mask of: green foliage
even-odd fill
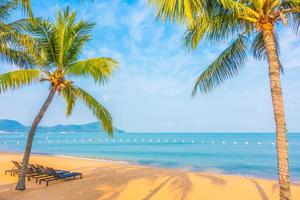
[[[157,12],[157,19],[161,19],[165,21],[168,20],[173,21],[177,21],[181,22],[187,20],[191,25],[194,21],[195,16],[203,11],[203,6],[204,0],[148,0],[148,2],[156,8]]]
[[[65,99],[67,107],[66,110],[66,115],[69,116],[71,115],[77,99],[77,90],[73,85],[69,85],[65,87],[60,93],[61,96]]]
[[[104,129],[105,130],[106,130],[109,135],[112,136],[113,133],[112,118],[111,116],[104,106],[101,105],[98,101],[85,91],[82,89],[78,87],[74,86],[75,93],[78,99],[80,99],[93,113],[101,122]]]
[[[284,25],[291,24],[296,32],[299,33],[300,27],[300,0],[272,0],[268,1],[262,0],[241,1],[231,0],[219,0],[215,1],[205,0],[184,0],[180,1],[166,0],[150,0],[151,3],[155,5],[157,16],[164,21],[178,21],[183,22],[186,26],[187,30],[184,37],[184,43],[186,47],[193,49],[197,48],[199,44],[203,41],[207,43],[223,43],[238,38],[227,48],[207,68],[196,80],[195,86],[192,94],[195,95],[198,88],[205,93],[210,91],[222,83],[227,79],[231,78],[237,75],[244,66],[248,49],[257,60],[266,59],[266,51],[262,33],[262,29],[266,28],[266,24],[270,23],[271,27],[276,25],[281,21]],[[273,29],[277,50],[279,56],[279,44],[276,35],[276,28]],[[279,62],[282,72],[283,70],[282,64]],[[252,48],[245,48],[248,46]]]
[[[117,62],[110,58],[93,58],[91,59],[83,60],[75,63],[70,66],[67,72],[69,74],[75,76],[82,76],[93,77],[94,81],[97,82],[102,82],[106,80],[106,79],[110,77],[117,64]]]
[[[30,17],[34,17],[33,16],[31,8],[31,4],[30,0],[15,0],[13,1],[17,4],[21,4],[23,11],[29,15]]]
[[[22,68],[28,68],[32,66],[28,57],[25,52],[29,51],[33,52],[33,48],[34,44],[30,36],[24,33],[24,29],[29,24],[29,20],[25,19],[22,19],[8,23],[6,22],[9,17],[11,17],[11,12],[15,10],[18,6],[17,2],[13,1],[1,1],[0,4],[0,59],[7,62],[18,66]]]
[[[26,69],[24,70],[18,70],[2,74],[0,74],[0,93],[2,93],[10,89],[14,90],[24,86],[32,84],[34,82],[39,80],[41,73],[41,71],[37,69]]]
[[[213,63],[209,65],[205,71],[200,75],[196,81],[192,95],[196,94],[198,87],[202,93],[206,93],[210,91],[222,83],[227,79],[238,75],[240,71],[243,67],[245,62],[247,47],[247,38],[241,34],[228,48],[224,50],[221,54]]]
[[[90,77],[97,83],[104,83],[112,74],[118,63],[112,58],[101,57],[79,60],[83,47],[91,38],[90,33],[95,24],[82,20],[76,20],[76,13],[67,8],[63,11],[58,11],[55,23],[49,20],[35,19],[31,23],[26,25],[24,29],[26,33],[31,35],[31,39],[33,40],[32,47],[35,51],[29,51],[27,48],[15,55],[17,59],[23,53],[22,59],[26,59],[32,64],[34,69],[20,70],[0,75],[0,91],[3,92],[9,89],[14,89],[26,85],[33,84],[34,80],[39,80],[50,83],[50,87],[56,89],[61,97],[65,99],[67,108],[66,115],[71,115],[74,107],[77,100],[81,100],[101,122],[104,129],[112,136],[113,130],[112,119],[109,113],[100,103],[84,90],[74,85],[73,77]]]

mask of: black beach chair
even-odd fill
[[[75,179],[78,175],[81,180],[82,178],[82,173],[75,172],[63,173],[58,173],[52,168],[46,168],[47,170],[53,177],[43,179],[39,180],[39,184],[43,183],[41,182],[46,182],[47,187],[49,183],[50,182],[58,180],[63,180],[71,178],[74,178]]]
[[[45,166],[40,165],[36,165],[36,166],[40,172],[40,174],[38,175],[34,175],[29,178],[32,178],[36,180],[36,182],[37,184],[40,180],[45,179],[54,178],[54,177],[51,172],[44,167]],[[62,170],[56,170],[55,169],[56,173],[60,174],[67,173],[70,171]]]

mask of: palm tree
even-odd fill
[[[28,34],[24,34],[24,29],[30,21],[27,19],[20,19],[16,21],[8,22],[8,21],[11,16],[12,12],[16,10],[22,2],[17,1],[13,1],[1,0],[0,3],[0,59],[9,63],[14,64],[22,68],[26,68],[30,67],[30,63],[28,61],[26,56],[25,51],[33,51],[33,42]],[[29,4],[25,4],[25,0],[23,8],[30,12]]]
[[[192,94],[195,95],[198,89],[203,93],[209,92],[221,84],[227,79],[237,76],[244,66],[249,50],[257,60],[267,59],[269,66],[269,77],[276,129],[277,148],[278,173],[280,188],[280,200],[291,200],[289,169],[285,115],[280,76],[282,70],[282,66],[279,59],[279,50],[278,35],[276,29],[280,23],[286,26],[288,22],[293,26],[296,33],[299,31],[300,23],[300,0],[243,0],[239,1],[233,0],[219,0],[215,1],[195,0],[182,0],[178,1],[166,0],[150,0],[150,2],[156,6],[157,12],[157,17],[165,20],[176,21],[187,24],[187,30],[184,38],[184,42],[186,46],[193,49],[197,48],[199,43],[204,40],[210,44],[214,44],[225,41],[232,41],[228,47],[224,50],[218,58],[211,63],[197,79]]]
[[[90,40],[90,32],[95,24],[85,21],[76,19],[76,13],[67,8],[63,11],[58,11],[55,23],[48,21],[40,20],[36,20],[29,30],[36,43],[36,54],[30,55],[31,62],[36,67],[29,69],[22,69],[13,71],[0,75],[0,94],[10,89],[14,89],[41,82],[45,82],[49,83],[49,94],[34,120],[28,135],[27,143],[24,154],[21,172],[16,188],[18,190],[25,190],[25,176],[35,133],[38,126],[54,97],[57,92],[66,102],[66,115],[70,116],[75,104],[78,99],[82,101],[102,123],[105,131],[112,136],[113,132],[112,119],[108,111],[94,98],[84,90],[74,84],[71,78],[82,77],[91,77],[97,83],[103,83],[109,78],[118,63],[111,58],[104,57],[85,59],[87,60],[79,60],[79,57],[86,42]]]

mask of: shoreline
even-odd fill
[[[157,165],[153,165],[141,164],[124,160],[118,160],[108,159],[93,157],[88,157],[69,155],[58,154],[44,153],[35,152],[30,154],[32,155],[30,156],[45,156],[61,158],[77,159],[82,160],[101,162],[103,163],[118,164],[132,166],[143,167],[161,169],[167,170],[182,171],[189,173],[200,173],[214,175],[220,175],[238,177],[242,177],[254,179],[260,179],[272,181],[278,181],[278,178],[262,177],[245,174],[234,174],[224,173],[220,170],[219,169],[199,170],[194,170],[187,168],[170,168]],[[4,151],[0,150],[0,155],[3,154],[19,155],[23,155],[23,152],[9,151]],[[300,181],[291,181],[292,184],[300,184]]]
[[[21,192],[13,190],[17,180],[17,176],[4,175],[4,171],[12,167],[11,160],[22,160],[22,154],[0,152],[0,200],[51,200],[59,198],[61,200],[80,200],[84,199],[105,200],[162,200],[180,200],[184,199],[189,200],[203,199],[214,200],[249,200],[275,200],[279,199],[279,186],[277,181],[259,178],[255,178],[243,176],[218,174],[203,172],[194,172],[176,169],[169,169],[137,165],[126,163],[107,162],[102,160],[52,155],[41,155],[33,154],[30,159],[30,162],[40,164],[58,169],[62,169],[70,171],[83,173],[83,179],[72,180],[68,181],[60,181],[52,183],[48,186],[36,184],[34,181],[26,182],[27,190]],[[292,184],[292,194],[294,199],[300,199],[300,184]]]

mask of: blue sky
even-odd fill
[[[33,9],[36,16],[53,19],[57,9],[70,5],[71,9],[76,9],[80,17],[98,23],[93,33],[93,39],[84,49],[83,58],[90,57],[109,56],[118,60],[120,64],[110,81],[104,87],[93,84],[90,80],[77,80],[78,84],[90,92],[109,109],[113,117],[115,126],[128,131],[167,131],[192,132],[241,131],[245,132],[258,131],[274,131],[274,126],[268,76],[267,63],[254,61],[250,56],[245,69],[237,78],[227,81],[224,85],[208,95],[197,95],[194,99],[190,96],[194,81],[209,63],[224,49],[225,45],[211,46],[201,45],[198,50],[191,52],[182,47],[182,38],[184,31],[184,27],[174,24],[165,24],[161,22],[156,22],[154,12],[145,1],[128,1],[114,0],[110,1],[98,0],[81,4],[74,0],[64,1],[32,0]],[[300,131],[300,65],[299,60],[300,44],[299,39],[288,29],[280,30],[281,54],[282,62],[285,67],[285,74],[282,78],[288,130],[292,132]],[[48,85],[40,84],[12,92],[5,93],[0,96],[0,119],[8,118],[17,120],[25,124],[29,125],[46,97],[48,90]],[[65,103],[57,96],[42,121],[43,125],[78,123],[83,123],[95,121],[94,117],[81,103],[77,104],[72,117],[65,117]],[[0,73],[14,69],[10,65],[2,63]]]

